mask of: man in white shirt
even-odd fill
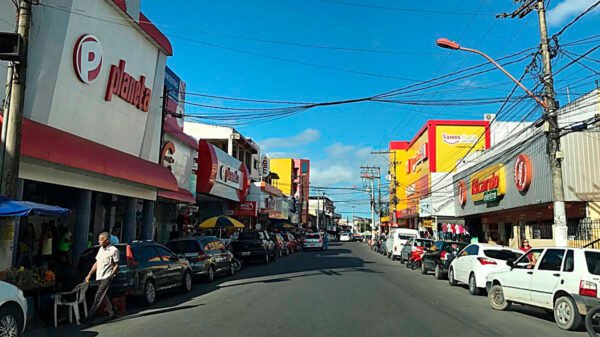
[[[112,319],[116,317],[112,304],[107,294],[110,284],[118,269],[119,256],[119,252],[117,248],[110,244],[110,233],[104,232],[99,235],[99,240],[98,240],[100,247],[96,256],[96,261],[85,279],[86,282],[90,282],[91,276],[95,273],[98,286],[94,302],[88,314],[87,321],[93,316],[101,303],[104,304],[109,315],[108,320]]]

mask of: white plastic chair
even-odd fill
[[[78,285],[71,291],[58,293],[54,295],[54,324],[57,328],[57,311],[59,306],[69,306],[69,322],[72,323],[72,317],[74,312],[77,325],[81,324],[80,323],[80,317],[79,308],[80,304],[83,304],[85,317],[86,318],[88,314],[86,299],[86,293],[89,286],[89,282],[85,282]],[[75,300],[71,301],[68,299],[73,299],[73,295]]]

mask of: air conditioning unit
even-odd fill
[[[484,120],[487,121],[491,122],[496,116],[495,114],[485,114],[484,116]]]

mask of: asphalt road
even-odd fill
[[[309,336],[341,337],[396,336],[426,337],[433,336],[521,337],[538,336],[588,336],[583,332],[566,332],[559,329],[549,315],[537,309],[516,305],[509,312],[499,312],[489,308],[486,296],[471,296],[465,287],[450,287],[447,282],[409,270],[398,262],[372,252],[363,243],[332,243],[329,250],[324,252],[305,252],[286,257],[268,265],[249,265],[232,277],[219,278],[212,284],[196,284],[191,294],[165,294],[153,308],[130,306],[130,314],[112,322],[80,330],[73,325],[30,332],[25,336],[141,336],[263,337],[278,336],[284,337]]]

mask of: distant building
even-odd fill
[[[298,223],[304,225],[308,224],[309,218],[308,218],[310,175],[310,160],[304,159],[282,158],[270,158],[270,178],[271,184],[281,190],[284,194],[293,198],[295,202],[292,207],[298,215]]]

